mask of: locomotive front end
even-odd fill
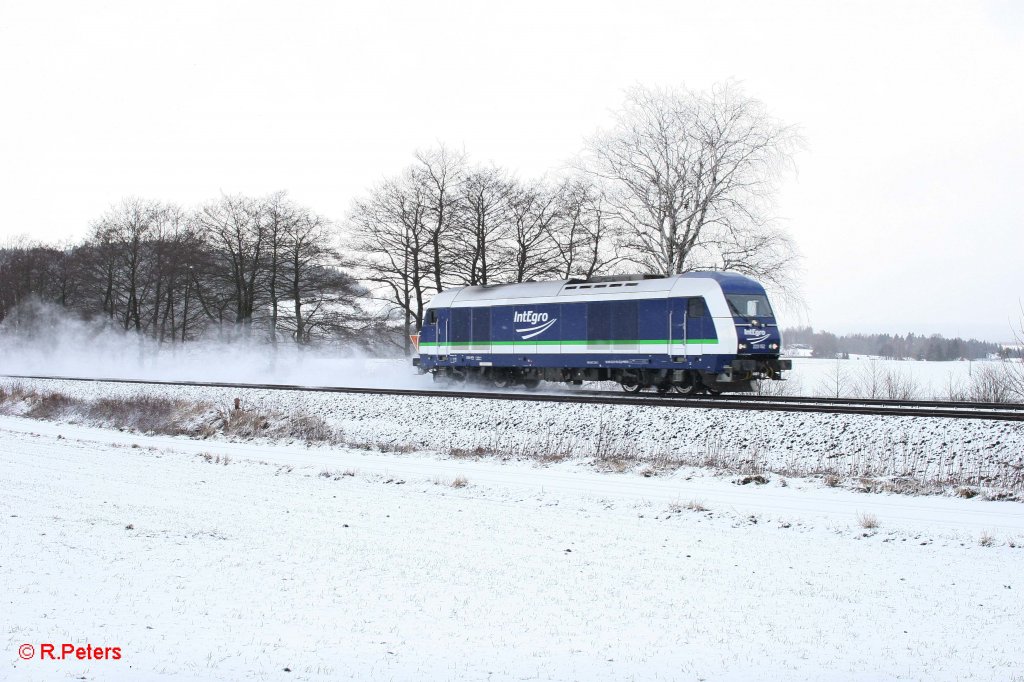
[[[781,379],[781,372],[792,368],[791,360],[780,358],[782,340],[775,316],[766,294],[758,284],[739,291],[723,291],[735,327],[737,339],[737,355],[727,368],[728,381],[740,381],[770,379]]]

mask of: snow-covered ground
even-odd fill
[[[822,396],[834,395],[864,397],[867,392],[864,388],[874,382],[881,384],[888,378],[898,382],[903,389],[909,389],[913,397],[920,399],[947,399],[958,389],[968,388],[979,373],[989,370],[1004,368],[1005,364],[999,361],[960,361],[934,362],[907,360],[888,360],[863,356],[853,356],[845,360],[792,357],[793,370],[787,373],[785,392],[791,395]],[[883,388],[878,397],[885,397]]]
[[[45,394],[53,391],[86,401],[106,397],[153,396],[214,404],[226,410],[239,397],[243,409],[259,413],[314,414],[323,418],[342,442],[375,448],[429,451],[445,454],[477,450],[509,457],[579,457],[668,465],[701,463],[804,474],[836,474],[843,477],[872,476],[905,477],[931,484],[985,483],[1019,491],[1024,485],[1024,423],[1016,422],[775,412],[747,412],[715,409],[529,402],[436,397],[382,396],[251,389],[126,384],[53,380],[22,380],[21,384]]]
[[[1017,643],[1023,626],[1024,505],[951,498],[856,494],[797,479],[745,485],[684,470],[660,477],[599,473],[571,461],[551,466],[296,446],[200,441],[128,433],[0,416],[0,629],[6,639],[5,679],[679,679],[688,680],[811,679],[1024,680],[1024,655]],[[121,661],[20,661],[18,646],[45,642],[120,646]],[[878,529],[862,528],[866,514],[877,517]],[[461,475],[467,487],[450,486]],[[700,502],[706,513],[686,508]]]

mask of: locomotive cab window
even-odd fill
[[[437,324],[437,315],[435,309],[429,309],[427,316],[427,324]]]
[[[734,316],[743,317],[758,317],[773,316],[772,310],[765,295],[751,294],[727,294],[726,297],[730,310]]]
[[[706,309],[703,298],[690,298],[688,304],[687,316],[691,318],[695,318],[704,317]]]

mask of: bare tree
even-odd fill
[[[892,400],[908,400],[917,398],[920,393],[920,388],[917,381],[911,372],[903,372],[896,369],[891,369],[884,374],[884,392],[883,397]]]
[[[272,345],[276,347],[278,340],[279,303],[286,284],[282,281],[284,277],[284,269],[288,256],[290,233],[297,230],[297,224],[301,219],[294,205],[288,200],[285,192],[277,192],[264,199],[266,218],[267,250],[267,273],[266,278],[270,308],[269,335]]]
[[[882,364],[873,359],[860,363],[853,379],[853,392],[856,397],[875,399],[882,398],[886,385],[886,371]]]
[[[572,177],[563,181],[556,191],[556,204],[552,220],[547,226],[551,253],[556,263],[555,276],[567,279],[578,276],[588,278],[611,267],[617,262],[615,222],[608,215],[602,194],[591,182],[582,177]]]
[[[112,241],[111,234],[105,230],[99,230],[94,227],[79,252],[81,259],[82,277],[86,298],[93,300],[105,317],[112,322],[115,318],[119,306],[115,289],[115,281],[120,260],[116,244]]]
[[[266,268],[267,232],[267,212],[264,203],[242,195],[230,196],[225,195],[218,200],[208,203],[197,212],[195,220],[203,234],[204,239],[211,247],[210,256],[212,269],[209,273],[211,278],[221,280],[225,285],[235,309],[234,322],[247,331],[251,328],[260,290],[261,278]],[[197,291],[200,296],[205,292]],[[209,315],[209,308],[204,304]]]
[[[281,293],[288,299],[292,313],[287,321],[294,341],[300,345],[310,344],[315,329],[326,326],[330,319],[335,330],[342,324],[338,316],[340,306],[347,306],[351,311],[359,307],[352,301],[363,292],[354,280],[339,268],[337,251],[331,247],[332,233],[329,221],[307,209],[299,208],[292,211],[294,219],[287,222],[284,243],[284,270],[286,286]]]
[[[887,367],[875,360],[854,363],[859,367],[853,374],[851,389],[848,394],[852,397],[875,399],[905,400],[917,397],[921,389],[911,373],[902,371],[893,367]]]
[[[356,202],[348,220],[354,248],[360,254],[357,261],[360,277],[373,285],[375,296],[399,309],[404,319],[403,334],[403,349],[407,355],[411,350],[408,334],[421,327],[427,290],[437,283],[433,270],[434,254],[432,250],[429,208],[423,184],[412,170],[408,170],[399,177],[386,181],[371,192],[368,198]]]
[[[995,361],[988,363],[980,363],[977,369],[972,372],[967,393],[970,400],[980,402],[1003,403],[1012,402],[1020,396],[1013,365],[1002,362]]]
[[[415,156],[417,163],[410,171],[410,179],[421,184],[420,200],[426,211],[424,218],[425,238],[429,246],[430,269],[432,273],[435,291],[440,292],[444,286],[445,262],[449,256],[451,239],[456,229],[466,171],[466,154],[441,146],[430,150],[417,152]]]
[[[553,276],[558,269],[556,263],[550,258],[553,245],[551,241],[552,227],[556,219],[559,206],[557,192],[542,182],[514,183],[508,197],[508,216],[510,224],[508,239],[508,247],[512,281],[519,282]]]
[[[42,245],[25,238],[19,238],[0,248],[0,321],[4,320],[15,308],[31,299],[52,301],[66,307],[79,303],[81,289],[80,260],[69,246],[51,247]]]
[[[838,398],[848,396],[850,387],[849,384],[850,379],[849,373],[845,365],[846,363],[837,357],[834,366],[830,366],[829,370],[821,377],[815,394],[824,397],[831,397]]]
[[[784,295],[789,302],[799,307],[803,304],[796,290],[799,284],[800,272],[800,259],[795,244],[786,232],[773,224],[764,224],[756,227],[752,224],[743,229],[723,231],[717,230],[710,231],[707,240],[694,249],[692,263],[694,269],[729,270],[756,277],[765,285]]]
[[[461,249],[454,254],[456,268],[454,274],[464,285],[485,285],[498,281],[510,268],[505,242],[510,233],[509,199],[513,194],[515,186],[507,172],[497,167],[477,167],[469,172],[462,186],[463,212],[459,227],[458,240]]]
[[[647,270],[668,275],[700,268],[731,268],[784,284],[795,257],[791,243],[772,222],[771,207],[782,173],[789,168],[800,138],[794,129],[769,116],[762,102],[744,95],[736,85],[726,83],[705,93],[681,89],[632,88],[612,130],[592,138],[580,167],[604,183],[608,205],[623,228],[623,241],[629,260]]]
[[[152,304],[153,336],[162,342],[167,341],[172,342],[187,340],[190,327],[188,313],[193,290],[191,279],[194,274],[194,265],[202,248],[202,242],[190,213],[175,205],[165,205],[157,225],[154,243],[152,247],[154,276],[156,282]]]
[[[96,301],[107,318],[123,329],[146,333],[161,341],[178,340],[178,329],[182,331],[181,340],[185,341],[190,291],[191,268],[202,246],[189,213],[175,205],[136,198],[127,198],[116,204],[94,223],[89,235],[83,244],[69,251],[65,269],[58,278],[62,291],[56,301],[66,306],[69,293],[76,299],[75,307],[85,314],[92,314],[96,307],[88,301]]]
[[[155,201],[131,197],[123,200],[111,208],[93,226],[91,240],[101,246],[105,307],[111,316],[118,315],[122,329],[140,331],[143,327],[142,308],[154,275],[149,253],[164,207]],[[147,315],[145,321],[150,322]]]
[[[1021,304],[1021,314],[1014,332],[1015,339],[1017,343],[1016,353],[1016,357],[1008,360],[1008,371],[1010,388],[1010,392],[1016,401],[1024,402],[1024,304]]]
[[[82,259],[81,254],[71,243],[62,243],[55,248],[55,257],[50,267],[52,286],[53,300],[64,308],[77,308],[81,306],[83,286],[82,275]]]

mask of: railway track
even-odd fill
[[[106,383],[319,392],[329,393],[495,400],[648,406],[655,407],[706,408],[732,410],[928,417],[1009,421],[1024,421],[1024,404],[1010,403],[957,402],[836,398],[786,397],[730,395],[685,397],[676,395],[628,394],[588,390],[564,390],[556,392],[441,390],[372,388],[219,382],[175,381],[35,375],[3,375],[10,379],[52,380]]]

